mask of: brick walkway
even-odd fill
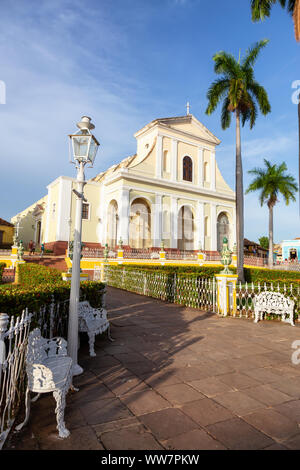
[[[79,392],[68,395],[65,419],[72,436],[61,441],[57,436],[53,396],[45,395],[32,405],[31,417],[28,426],[17,435],[12,434],[5,446],[10,449],[119,449],[175,449],[179,450],[224,449],[300,449],[300,367],[291,364],[291,343],[300,337],[300,328],[277,322],[261,322],[256,325],[251,320],[220,318],[215,315],[177,306],[115,289],[108,288],[108,309],[115,343],[110,343],[106,336],[96,339],[96,358],[89,358],[87,339],[82,338],[79,362],[85,373],[75,379],[75,384],[81,388]]]

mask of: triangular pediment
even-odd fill
[[[172,118],[160,119],[157,121],[161,124],[177,131],[185,133],[189,135],[189,136],[193,136],[210,142],[217,146],[221,141],[210,131],[197,119],[192,115],[187,115],[185,116]]]
[[[196,138],[212,144],[213,145],[219,145],[221,141],[204,125],[196,118],[191,114],[183,116],[165,118],[161,118],[154,120],[139,131],[135,135],[135,137],[139,137],[154,127],[157,126],[163,127],[166,131],[169,129],[176,132],[184,137]]]

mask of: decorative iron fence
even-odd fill
[[[25,356],[29,332],[34,328],[39,327],[44,337],[51,338],[57,336],[67,337],[68,316],[69,308],[69,300],[66,300],[42,306],[38,312],[30,313],[26,310],[15,320],[14,316],[9,317],[7,314],[0,314],[0,450],[2,446],[18,412],[25,392]]]
[[[236,294],[237,308],[237,312],[235,316],[239,317],[254,318],[254,313],[253,298],[258,294],[263,291],[275,291],[280,293],[294,301],[295,305],[294,310],[294,314],[300,318],[300,285],[290,284],[288,285],[280,283],[275,284],[273,283],[262,283],[262,284],[258,282],[256,285],[254,283],[248,284],[238,284]]]
[[[51,303],[43,305],[37,312],[31,313],[27,311],[23,311],[22,315],[15,318],[2,313],[0,315],[0,449],[1,449],[12,426],[15,418],[20,408],[26,387],[25,358],[28,336],[30,331],[37,327],[40,328],[42,335],[46,338],[51,338],[59,336],[67,339],[69,304],[69,300],[55,302],[53,297]],[[101,305],[105,307],[105,289],[101,298]],[[80,301],[87,299],[86,295],[80,297]]]
[[[196,276],[182,275],[177,275],[173,273],[159,273],[140,270],[127,270],[125,266],[123,269],[117,269],[112,266],[107,265],[105,268],[105,279],[108,285],[136,293],[185,306],[216,312],[217,311],[216,300],[216,282],[214,278],[201,278]]]

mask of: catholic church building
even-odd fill
[[[110,249],[114,249],[121,238],[124,246],[139,249],[160,247],[163,242],[166,249],[183,250],[202,250],[213,252],[219,250],[224,236],[228,237],[231,249],[235,242],[235,193],[224,180],[217,165],[216,149],[220,142],[210,131],[191,114],[180,117],[173,117],[154,120],[136,133],[137,147],[136,153],[87,181],[84,190],[86,201],[83,205],[82,240],[87,247],[100,248],[107,243]],[[57,254],[64,254],[69,242],[73,237],[76,197],[72,190],[76,188],[76,178],[61,176],[47,186],[47,195],[11,219],[14,224],[19,216],[19,236],[26,245],[31,239],[37,244],[44,242],[46,248],[53,250]]]

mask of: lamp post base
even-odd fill
[[[73,376],[75,376],[79,375],[83,373],[83,369],[77,364],[74,364],[73,367],[73,371],[72,369]]]

